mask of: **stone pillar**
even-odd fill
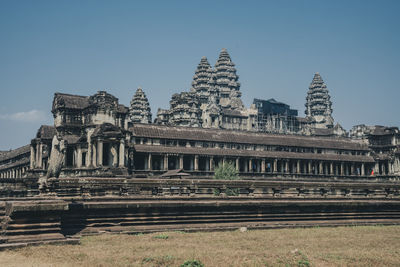
[[[333,162],[331,162],[330,165],[330,173],[328,174],[333,175],[334,175],[334,171]]]
[[[96,145],[92,144],[92,165],[95,167],[97,167],[97,152]]]
[[[180,155],[179,160],[179,169],[183,169],[183,155]]]
[[[195,155],[194,170],[197,171],[198,171],[199,165],[199,156],[197,155]]]
[[[323,164],[320,160],[319,165],[318,175],[319,174],[323,174]]]
[[[33,169],[34,168],[36,164],[35,163],[35,150],[33,146],[31,144],[30,149],[30,169]]]
[[[147,159],[148,160],[147,165],[148,170],[152,170],[152,157],[151,153],[149,153]]]
[[[365,166],[363,162],[361,165],[361,176],[365,176]]]
[[[214,169],[214,160],[212,156],[211,156],[209,160],[210,170],[211,171],[215,170]]]
[[[264,173],[266,172],[266,160],[263,158],[261,162],[261,172]]]
[[[43,166],[43,144],[39,144],[38,159],[38,160],[37,164],[39,168],[42,168]]]
[[[103,142],[99,140],[97,144],[97,158],[98,160],[97,159],[98,166],[103,166]]]
[[[273,165],[273,172],[276,173],[277,171],[277,161],[279,160],[275,159],[274,158]]]
[[[77,165],[76,163],[77,168],[81,168],[82,166],[82,150],[80,144],[77,148]]]
[[[235,162],[236,166],[236,169],[239,173],[239,158],[236,158],[236,164]]]
[[[310,161],[308,161],[308,174],[314,174],[312,171],[312,162]]]
[[[344,174],[344,164],[342,161],[340,164],[340,175],[343,176]]]
[[[124,139],[122,139],[120,140],[119,153],[119,167],[125,167],[125,143]]]
[[[86,155],[86,167],[88,167],[92,165],[92,161],[91,157],[92,151],[91,143],[89,141],[88,144],[88,149]]]
[[[248,170],[249,172],[253,172],[253,160],[251,159],[249,159],[248,164]]]
[[[350,171],[350,175],[354,175],[354,163],[351,163]]]
[[[283,161],[285,162],[285,170],[284,170],[287,174],[289,171],[289,161],[287,160]]]
[[[301,173],[300,168],[300,160],[297,160],[296,171],[297,174],[300,174]]]
[[[379,173],[379,162],[375,162],[374,169],[375,176],[376,175],[380,174]]]
[[[163,165],[164,169],[164,170],[168,170],[168,155],[164,155],[164,165],[163,163],[164,167]]]

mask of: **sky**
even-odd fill
[[[337,0],[333,1],[296,0],[268,1],[173,1],[72,1],[12,1],[0,0],[0,150],[10,150],[29,143],[42,124],[53,125],[51,110],[52,100],[55,92],[85,95],[92,95],[101,90],[105,90],[117,97],[121,103],[128,106],[137,87],[142,87],[148,97],[154,118],[158,108],[167,108],[172,94],[190,89],[194,72],[202,56],[206,56],[213,66],[222,48],[226,48],[236,66],[240,81],[243,101],[248,108],[254,98],[275,99],[288,104],[303,116],[306,94],[315,72],[320,72],[329,90],[333,104],[333,118],[348,130],[356,124],[399,126],[400,100],[400,1]]]

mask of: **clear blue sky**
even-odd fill
[[[202,56],[207,56],[213,66],[221,49],[226,47],[237,67],[244,102],[248,107],[254,98],[271,98],[288,103],[303,116],[306,93],[315,72],[320,72],[329,89],[333,103],[335,121],[340,123],[348,130],[356,124],[399,126],[400,98],[399,78],[400,74],[400,1],[315,1],[309,0],[275,1],[64,1],[2,1],[0,7],[0,151],[28,144],[41,124],[52,124],[51,105],[53,96],[56,91],[90,96],[99,90],[106,90],[118,97],[121,103],[127,105],[137,87],[142,86],[149,99],[154,117],[158,107],[168,108],[171,94],[189,89],[194,71]]]

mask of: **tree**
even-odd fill
[[[232,162],[228,161],[229,162],[225,162],[225,164],[219,164],[217,168],[215,169],[214,178],[214,179],[221,180],[238,180],[239,178],[238,172],[236,169],[236,168]]]
[[[214,175],[214,179],[223,180],[238,180],[239,178],[238,172],[236,168],[232,162],[227,162],[224,164],[219,164],[215,171]],[[226,187],[224,191],[227,196],[238,196],[240,191],[239,188],[234,188]],[[214,195],[220,195],[222,190],[219,188],[214,188]]]

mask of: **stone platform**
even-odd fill
[[[0,199],[0,215],[2,226],[2,233],[0,249],[48,243],[78,243],[80,236],[104,233],[126,233],[130,234],[161,231],[201,231],[232,230],[244,227],[251,229],[262,229],[288,227],[332,226],[351,225],[378,225],[400,224],[400,184],[392,182],[343,182],[265,181],[232,181],[181,179],[138,179],[116,178],[63,178],[49,181],[47,192],[31,197],[11,197]],[[228,189],[237,191],[237,196],[227,196]]]

